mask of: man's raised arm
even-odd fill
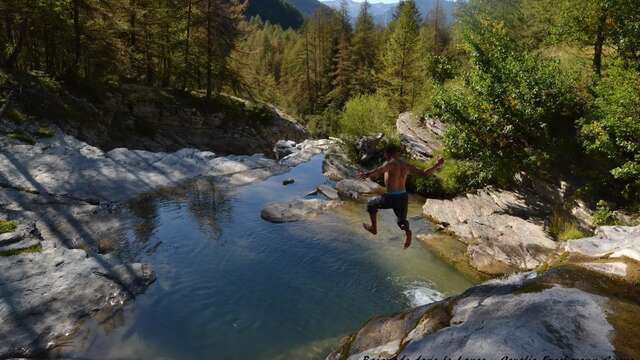
[[[407,164],[408,169],[409,167],[409,172],[414,175],[423,176],[429,176],[435,172],[441,169],[444,163],[444,158],[440,158],[435,165],[430,168],[426,170],[421,169],[413,165]]]
[[[371,171],[367,172],[359,172],[357,176],[361,179],[369,178],[374,179],[379,177],[384,174],[388,167],[388,162],[385,162],[384,164],[377,168]]]

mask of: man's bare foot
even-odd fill
[[[377,229],[370,225],[364,223],[362,224],[364,229],[375,235],[377,234]]]
[[[412,240],[412,234],[411,230],[405,230],[406,236],[406,240],[404,245],[404,249],[406,249],[410,247]]]

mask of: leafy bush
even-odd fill
[[[471,53],[471,67],[465,78],[464,89],[444,89],[437,94],[433,103],[433,115],[450,125],[445,140],[446,149],[453,157],[479,163],[478,181],[504,183],[510,181],[517,172],[531,170],[540,171],[540,167],[548,167],[563,144],[563,139],[572,139],[571,134],[581,106],[572,84],[560,71],[556,63],[524,50],[509,36],[502,23],[484,20],[484,25],[478,31],[465,34],[466,43]]]
[[[609,173],[619,184],[626,200],[640,201],[640,73],[617,64],[609,71],[608,76],[601,81],[595,88],[596,98],[587,116],[580,120],[580,133],[584,147],[589,153],[602,156],[607,159],[606,165]]]
[[[395,125],[395,114],[391,109],[385,99],[379,95],[360,95],[349,100],[345,105],[345,109],[339,119],[339,124],[341,133],[350,137],[360,137],[376,133],[383,133],[388,138],[393,138],[396,136]]]
[[[451,198],[482,186],[485,184],[473,182],[479,178],[475,173],[477,171],[471,163],[451,159],[447,159],[442,169],[431,176],[425,177],[416,177],[410,176],[408,180],[408,189],[425,196],[435,198]],[[435,158],[428,162],[416,161],[412,161],[413,164],[424,169],[430,168],[435,162]]]
[[[0,220],[0,234],[12,232],[16,230],[17,226],[16,222],[15,221],[5,220]]]
[[[609,205],[606,201],[600,200],[597,205],[596,211],[594,213],[592,217],[592,221],[594,225],[598,226],[611,225],[617,225],[618,221],[614,213],[611,209]]]

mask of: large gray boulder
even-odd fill
[[[352,360],[370,358],[424,359],[463,358],[502,359],[507,356],[512,359],[538,358],[614,358],[623,354],[629,356],[638,351],[637,342],[618,341],[619,337],[627,337],[626,323],[615,320],[617,316],[636,310],[635,320],[640,309],[635,293],[627,296],[629,302],[623,307],[615,306],[605,294],[592,292],[593,287],[585,279],[585,271],[568,268],[557,268],[541,275],[534,273],[522,273],[500,280],[492,280],[472,288],[459,296],[387,317],[373,319],[359,331],[343,340],[339,348],[326,358]],[[606,280],[594,273],[594,283]]]
[[[446,131],[445,125],[437,119],[428,118],[421,120],[411,112],[401,113],[396,122],[396,127],[402,143],[405,147],[407,151],[413,158],[421,160],[427,160],[433,156],[435,152],[443,148],[442,139]]]
[[[423,213],[467,245],[467,254],[473,268],[485,273],[497,274],[509,269],[516,270],[529,270],[534,269],[544,263],[559,246],[545,230],[543,215],[538,207],[534,206],[539,200],[516,192],[486,188],[474,193],[448,200],[427,199],[423,208]]]
[[[52,247],[39,252],[0,258],[0,266],[3,270],[0,279],[0,291],[2,295],[0,315],[0,358],[41,356],[45,352],[64,341],[63,337],[70,335],[82,319],[100,312],[106,315],[114,313],[122,308],[126,303],[144,291],[155,278],[153,272],[145,265],[137,263],[129,264],[121,264],[107,256],[96,255],[88,256],[84,250]]]
[[[341,201],[335,200],[309,199],[298,199],[291,202],[281,203],[271,203],[266,205],[261,212],[261,216],[264,220],[275,223],[294,222],[303,220],[307,220],[320,214],[328,210],[341,205]]]
[[[339,181],[344,179],[355,178],[360,168],[351,161],[340,143],[336,143],[336,145],[332,146],[326,151],[322,167],[323,175],[334,181]]]

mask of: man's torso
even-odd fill
[[[385,173],[385,184],[387,188],[387,192],[406,192],[406,181],[408,174],[408,169],[404,162],[400,160],[395,159],[388,162],[387,165],[387,170]]]

